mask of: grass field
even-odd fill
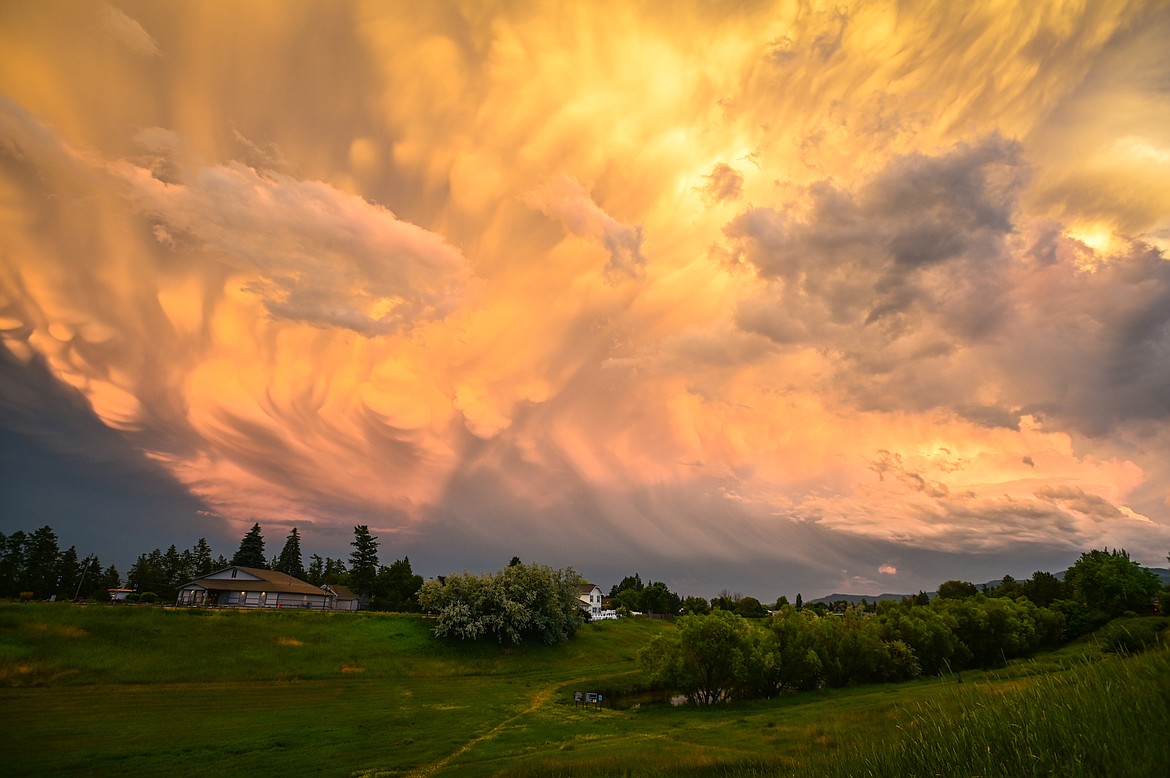
[[[626,620],[588,625],[567,645],[515,647],[436,641],[423,618],[374,614],[204,611],[52,604],[0,604],[0,772],[7,776],[201,775],[362,776],[437,775],[717,775],[721,776],[1096,775],[1164,776],[1170,773],[1170,655],[1163,649],[1130,658],[1102,655],[1090,644],[1080,644],[990,673],[964,673],[962,684],[952,677],[806,694],[702,710],[649,704],[617,710],[573,707],[572,691],[638,690],[637,650],[655,633],[674,627],[658,621]]]

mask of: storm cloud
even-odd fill
[[[1170,543],[1170,202],[1164,47],[1170,11],[1146,2],[982,8],[930,2],[846,2],[823,8],[678,4],[664,11],[617,2],[568,3],[554,13],[520,4],[281,4],[11,3],[0,6],[0,301],[3,456],[23,480],[0,514],[0,531],[52,523],[66,544],[132,527],[187,547],[202,534],[229,544],[258,520],[272,537],[300,525],[307,549],[344,557],[353,524],[367,524],[384,541],[383,559],[407,553],[424,574],[497,567],[512,557],[572,565],[604,587],[631,572],[707,597],[726,587],[759,596],[928,589],[958,574],[978,581],[1067,563],[1088,546],[1126,547],[1144,564],[1160,563]]]

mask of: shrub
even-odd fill
[[[1162,618],[1133,618],[1114,621],[1103,628],[1098,635],[1103,650],[1111,653],[1124,654],[1138,653],[1158,643],[1162,638],[1161,634],[1170,624],[1170,619]]]

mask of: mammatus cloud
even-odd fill
[[[439,236],[398,219],[387,210],[324,184],[234,164],[201,168],[177,184],[160,180],[141,167],[114,165],[113,173],[128,183],[137,208],[158,220],[153,232],[171,250],[204,253],[230,267],[256,276],[245,288],[262,299],[266,309],[274,317],[348,329],[369,336],[408,330],[418,323],[442,318],[457,308],[469,277],[462,257]]]
[[[304,525],[344,555],[351,525],[364,522],[430,572],[500,565],[512,556],[574,565],[592,577],[639,572],[704,595],[731,586],[762,597],[852,587],[927,589],[967,568],[978,579],[1070,562],[1087,545],[1155,550],[1170,544],[1170,277],[1166,268],[1164,45],[1170,13],[1148,2],[962,8],[935,3],[847,2],[823,8],[681,4],[664,11],[615,2],[568,3],[553,14],[506,2],[486,8],[451,2],[402,9],[365,3],[162,5],[134,0],[85,8],[49,2],[0,5],[0,322],[13,375],[39,365],[117,438],[177,479],[219,528]],[[64,401],[39,410],[46,430],[78,409]],[[31,410],[15,437],[38,439]]]
[[[559,220],[572,235],[598,240],[609,253],[609,261],[605,267],[606,276],[615,281],[621,278],[637,279],[642,276],[645,259],[642,254],[643,228],[620,223],[599,207],[580,183],[569,177],[560,177],[527,196],[526,200],[530,205]]]

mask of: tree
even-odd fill
[[[354,540],[350,543],[354,550],[350,555],[349,581],[351,586],[357,594],[368,597],[373,593],[379,565],[377,538],[371,535],[367,525],[356,525],[354,529]]]
[[[302,580],[306,579],[306,573],[303,563],[298,529],[294,526],[287,537],[284,545],[277,559],[273,569]]]
[[[688,596],[682,600],[681,611],[689,615],[704,615],[710,612],[710,605],[706,599],[698,596]]]
[[[57,580],[59,573],[59,562],[60,552],[57,536],[50,526],[46,525],[34,531],[28,540],[25,555],[25,574],[21,585],[34,592],[35,597],[47,599],[57,592]]]
[[[719,609],[734,612],[736,602],[740,599],[741,595],[732,593],[726,589],[722,589],[716,596],[711,599],[710,604],[712,609]]]
[[[239,548],[231,560],[231,565],[264,569],[268,568],[265,552],[264,541],[258,521],[245,535],[242,539]]]
[[[115,565],[111,564],[101,574],[94,592],[100,592],[104,599],[106,590],[113,588],[121,588],[121,576]]]
[[[60,582],[58,586],[58,599],[72,600],[79,584],[82,571],[82,566],[75,546],[71,546],[60,554],[58,565],[58,576]]]
[[[1162,585],[1156,575],[1134,563],[1124,549],[1115,549],[1111,552],[1107,549],[1084,552],[1078,560],[1065,574],[1065,581],[1076,600],[1091,610],[1099,610],[1109,617],[1116,617],[1127,611],[1142,613],[1152,611],[1154,598]]]
[[[753,636],[753,628],[741,617],[728,611],[717,609],[706,615],[679,617],[677,634],[658,634],[639,651],[639,660],[653,682],[681,692],[695,705],[708,705],[729,700],[736,696],[752,696],[746,690],[769,686],[769,672],[776,665],[766,660],[774,653],[764,648],[766,644]]]
[[[613,586],[610,591],[609,596],[615,599],[621,592],[628,591],[633,591],[639,593],[645,588],[639,574],[636,573],[632,576],[625,576],[620,583]]]
[[[418,592],[419,607],[436,615],[434,634],[438,637],[469,639],[492,636],[499,642],[516,644],[532,639],[552,644],[571,638],[586,618],[577,596],[578,575],[571,567],[559,570],[536,564],[521,564],[507,567],[495,573],[481,576],[468,573],[450,575],[426,581]]]
[[[669,615],[677,615],[681,607],[681,600],[678,595],[670,591],[666,584],[661,582],[651,582],[640,593],[641,610],[649,613]]]
[[[1063,581],[1051,573],[1043,571],[1035,571],[1031,577],[1020,586],[1023,595],[1039,606],[1046,607],[1057,600],[1066,599],[1068,595],[1067,587]]]
[[[937,596],[942,599],[961,599],[974,596],[978,594],[978,590],[973,583],[957,580],[948,580],[939,585]]]
[[[18,530],[7,536],[0,533],[0,596],[14,598],[27,589],[25,585],[27,565],[26,559],[27,547],[29,540],[28,536],[24,531]]]
[[[205,538],[200,537],[192,551],[191,569],[192,577],[199,577],[214,572],[218,569],[223,569],[216,566],[216,561],[212,556],[212,550]]]
[[[761,618],[768,615],[768,611],[758,599],[754,597],[748,596],[740,599],[735,605],[734,612],[745,618]]]
[[[414,574],[408,556],[384,567],[379,570],[375,586],[375,595],[372,605],[376,609],[400,612],[416,612],[419,608],[417,594],[424,582],[422,576]]]

